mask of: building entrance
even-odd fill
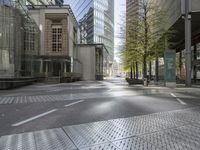
[[[61,70],[61,63],[59,62],[53,62],[53,73],[52,71],[53,76],[60,76]]]

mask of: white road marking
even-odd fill
[[[56,89],[47,91],[45,92],[51,92],[62,91],[59,89]]]
[[[175,98],[176,98],[176,100],[183,105],[188,105],[184,102],[179,98],[177,98],[177,96],[175,94],[171,93],[170,95]]]
[[[80,103],[84,101],[85,100],[81,100],[79,101],[65,105],[65,107],[67,107]]]
[[[14,127],[19,126],[21,125],[29,122],[37,119],[47,115],[56,111],[58,110],[56,109],[51,110],[49,111],[38,115],[25,120],[11,125]]]
[[[188,105],[180,99],[178,98],[175,99],[178,101],[183,105]]]
[[[177,98],[177,96],[175,94],[171,93],[171,96]]]

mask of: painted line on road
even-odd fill
[[[175,99],[178,101],[183,105],[188,105],[180,99],[178,98]]]
[[[175,94],[171,93],[171,96],[177,98],[177,96]]]
[[[58,110],[56,109],[51,110],[49,111],[38,115],[25,120],[11,125],[14,127],[19,126],[21,125],[29,122],[37,119],[47,115],[56,111]]]
[[[85,100],[81,100],[79,101],[65,105],[65,107],[67,107],[80,103],[84,101]]]
[[[59,89],[56,89],[47,91],[45,92],[51,92],[62,91]]]
[[[175,94],[171,93],[170,94],[171,96],[175,98],[176,98],[177,101],[183,105],[188,105],[179,98],[177,98],[177,96]]]

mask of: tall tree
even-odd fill
[[[125,66],[132,66],[132,64],[142,64],[143,68],[143,78],[147,78],[147,63],[148,61],[151,66],[151,61],[156,58],[158,58],[163,51],[167,48],[169,41],[169,29],[167,16],[165,12],[159,8],[159,7],[155,2],[155,0],[139,0],[138,5],[137,13],[131,17],[129,16],[126,27],[126,43],[123,60],[124,60]]]

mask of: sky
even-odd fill
[[[115,0],[115,42],[114,40],[115,44],[114,48],[115,54],[115,59],[118,63],[120,60],[117,54],[120,50],[120,46],[119,45],[122,41],[123,40],[119,38],[120,28],[124,25],[123,22],[125,16],[126,8],[126,0]]]

